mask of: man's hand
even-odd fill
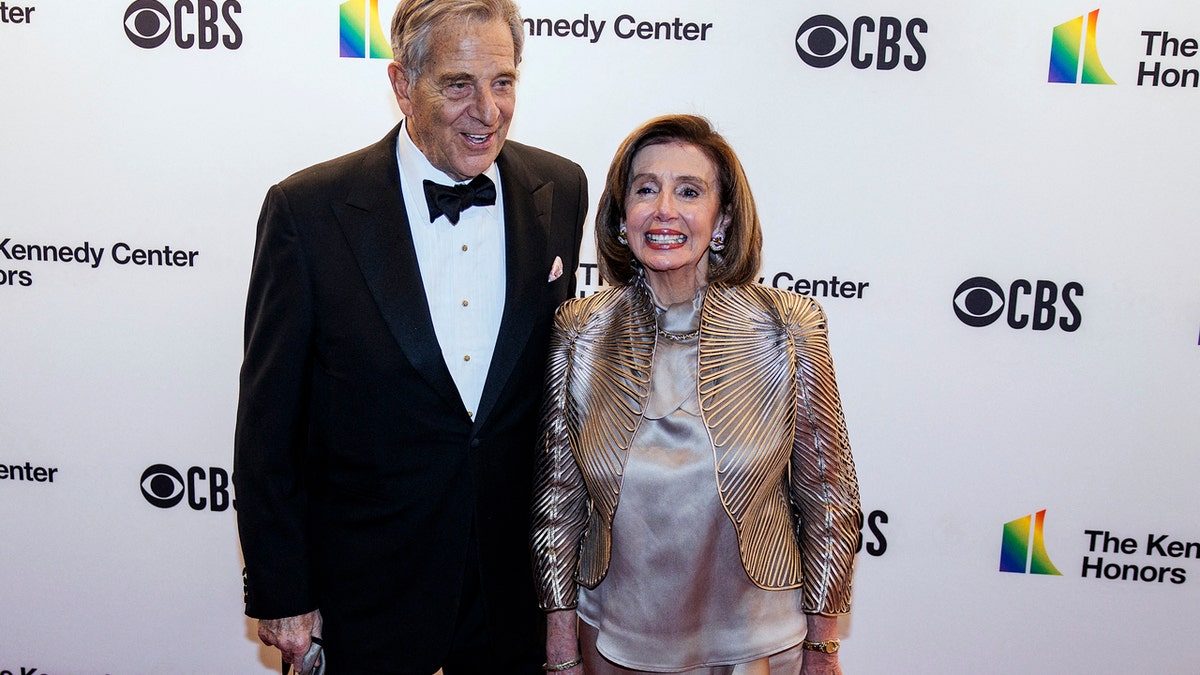
[[[274,619],[258,620],[258,637],[266,645],[275,647],[280,650],[284,663],[299,666],[311,644],[311,636],[321,634],[322,621],[319,609],[304,615]]]

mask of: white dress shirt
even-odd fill
[[[397,150],[401,187],[425,292],[441,352],[467,411],[474,418],[478,407],[496,343],[505,301],[505,247],[502,192],[498,169],[494,163],[484,173],[496,184],[497,198],[494,206],[474,206],[463,211],[457,224],[453,226],[443,214],[431,223],[423,183],[426,179],[447,186],[457,182],[434,167],[412,141],[404,123],[398,137]]]

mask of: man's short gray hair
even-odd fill
[[[394,60],[402,66],[409,81],[416,82],[431,55],[431,35],[445,22],[464,18],[475,22],[484,23],[498,20],[508,25],[513,38],[514,56],[514,68],[521,63],[524,38],[524,27],[518,7],[512,0],[400,0],[391,24],[391,43]]]

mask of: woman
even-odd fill
[[[713,675],[720,673],[838,673],[837,615],[847,611],[860,516],[857,484],[828,346],[824,313],[813,298],[754,284],[761,256],[761,229],[743,169],[727,142],[701,117],[677,115],[650,120],[625,139],[611,164],[595,227],[601,271],[614,288],[560,306],[552,339],[536,479],[532,543],[542,608],[548,612],[547,671],[594,675],[665,672]]]

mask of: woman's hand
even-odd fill
[[[830,654],[814,651],[804,650],[801,671],[801,675],[843,675],[837,653]],[[820,642],[838,639],[838,617],[809,614],[807,618],[807,634],[804,640],[812,642]]]
[[[842,675],[842,671],[837,654],[827,654],[819,652],[805,650],[803,655],[801,675]]]
[[[546,663],[550,666],[569,662],[579,658],[580,654],[577,612],[573,609],[553,611],[547,614]],[[554,672],[558,675],[584,675],[584,670],[581,663],[568,669]]]

